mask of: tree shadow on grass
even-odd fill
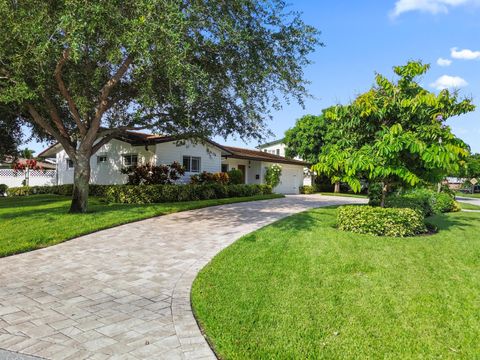
[[[442,214],[436,215],[426,219],[426,223],[432,224],[437,227],[439,232],[453,228],[451,227],[456,227],[460,229],[466,229],[476,225],[472,224],[472,221],[478,221],[479,217],[471,216],[475,213],[456,213],[452,214]]]

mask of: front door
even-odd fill
[[[242,184],[245,184],[246,174],[246,166],[244,165],[238,165],[238,171],[239,169],[242,173]]]

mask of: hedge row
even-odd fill
[[[229,185],[213,184],[195,185],[189,184],[187,185],[90,185],[90,195],[104,197],[107,201],[117,203],[141,204],[152,203],[175,202],[227,198],[228,197],[242,197],[271,194],[272,192],[272,187],[267,185]],[[17,196],[33,194],[55,194],[68,196],[72,194],[73,185],[60,185],[58,186],[41,186],[14,188],[7,189],[10,196]]]
[[[418,189],[408,193],[387,197],[386,202],[386,207],[393,208],[408,208],[413,209],[421,213],[425,218],[436,214],[451,212],[460,210],[460,208],[454,199],[454,197],[447,193],[440,193],[426,189]]]
[[[379,236],[388,236],[401,237],[418,235],[427,232],[427,228],[424,222],[424,218],[418,211],[407,208],[386,208],[366,206],[343,206],[338,209],[337,216],[337,222],[339,230],[349,231],[357,233],[374,235]]]

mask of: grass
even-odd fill
[[[480,210],[480,206],[463,202],[460,202],[460,205],[462,209],[469,210]]]
[[[368,198],[368,196],[364,194],[346,193],[342,193],[326,192],[322,192],[320,193],[321,195],[334,196],[346,197],[363,198]]]
[[[197,319],[221,359],[361,359],[478,358],[480,333],[480,214],[461,212],[435,216],[428,220],[439,227],[440,232],[436,235],[405,238],[377,237],[341,232],[334,228],[336,210],[332,208],[320,208],[286,218],[240,239],[218,255],[200,273],[192,287],[192,303]]]
[[[75,237],[110,227],[147,218],[176,212],[224,204],[284,197],[274,194],[249,197],[218,199],[184,202],[151,204],[143,205],[117,204],[108,204],[97,198],[89,198],[89,212],[85,214],[67,214],[71,200],[66,197],[51,195],[35,195],[24,197],[0,198],[0,257],[37,249],[56,244]]]
[[[480,193],[476,193],[472,194],[468,193],[457,192],[456,195],[456,196],[461,197],[476,198],[480,198]]]

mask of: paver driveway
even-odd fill
[[[94,233],[45,249],[0,259],[0,349],[52,359],[124,359],[164,359],[215,358],[200,332],[191,311],[190,302],[191,285],[197,273],[215,254],[241,236],[283,217],[314,207],[338,204],[363,202],[363,199],[330,197],[317,195],[299,196],[278,199],[226,205],[178,213],[145,220]],[[15,355],[0,350],[1,359]]]

